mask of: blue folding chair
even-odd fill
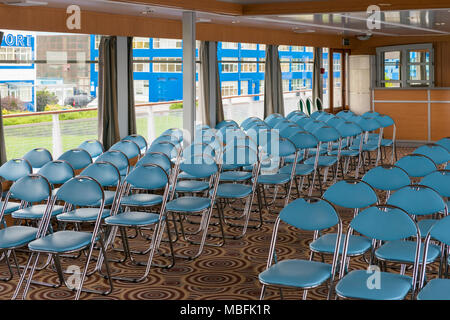
[[[386,149],[391,146],[391,164],[398,160],[397,154],[396,141],[396,134],[397,130],[395,122],[390,116],[382,114],[378,114],[375,118],[381,125],[383,128],[383,132],[384,132],[386,128],[392,127],[392,139],[387,139],[383,137],[382,136],[380,144],[381,146],[381,150],[384,150],[385,156],[384,158],[386,158]],[[376,134],[374,137],[376,140],[378,137]],[[383,164],[383,157],[381,157],[382,162]]]
[[[450,207],[450,170],[445,169],[443,170],[439,170],[431,173],[424,177],[420,182],[420,184],[431,188],[438,192],[443,198],[447,200],[447,207]]]
[[[92,140],[87,140],[78,146],[79,149],[83,149],[87,151],[90,154],[93,161],[105,151],[102,143],[99,141],[95,139],[90,139]]]
[[[125,208],[122,213],[116,214],[105,219],[105,224],[113,228],[107,241],[107,245],[112,244],[116,235],[118,229],[120,230],[121,238],[125,255],[130,258],[131,262],[135,265],[142,265],[146,266],[144,274],[136,278],[113,276],[113,279],[136,283],[145,280],[149,274],[155,252],[159,247],[165,227],[167,226],[167,232],[172,255],[172,263],[164,268],[169,268],[173,266],[175,262],[169,226],[166,222],[166,218],[165,210],[170,190],[170,182],[166,170],[155,164],[150,163],[137,166],[129,173],[124,182],[126,189],[131,189],[132,193],[121,199],[120,203]],[[154,227],[151,243],[148,249],[141,253],[148,253],[148,257],[147,262],[143,263],[135,260],[130,249],[126,229],[129,228],[136,228],[140,229],[150,227]],[[153,192],[158,190],[163,190],[163,195],[154,195],[158,202],[161,206],[158,212],[152,212],[151,208],[155,206],[155,202],[151,203],[139,202],[139,211],[129,209],[136,206],[136,203],[132,201],[133,195],[137,195],[144,194],[136,192]]]
[[[320,286],[328,281],[328,293],[327,300],[331,297],[333,290],[333,283],[337,269],[337,263],[339,255],[338,250],[342,232],[342,222],[336,211],[332,205],[326,201],[318,198],[307,197],[295,200],[282,209],[275,222],[269,252],[266,269],[257,276],[262,285],[260,300],[264,298],[266,286],[278,287],[282,299],[282,288],[295,288],[304,290],[303,299],[306,299],[307,290]],[[279,256],[276,252],[276,245],[280,222],[304,231],[324,232],[328,229],[337,226],[337,235],[334,247],[333,258],[331,264],[322,262],[300,259],[286,259],[280,260]]]
[[[352,111],[348,110],[343,110],[339,112],[335,115],[338,117],[339,117],[343,118],[347,120],[353,116],[355,115]]]
[[[83,149],[75,148],[77,149],[72,149],[65,152],[57,159],[59,160],[63,160],[68,162],[72,167],[75,171],[75,173],[79,173],[80,172],[90,164],[92,163],[92,158],[88,151],[87,151]]]
[[[306,116],[307,115],[303,112],[299,110],[295,110],[291,112],[286,116],[286,119],[292,120],[290,119],[293,118],[297,116],[304,117],[302,116]]]
[[[235,122],[237,121],[231,120],[226,120],[219,122],[215,127],[215,129],[219,130],[220,129],[223,127],[231,126],[232,127],[239,128],[239,125]]]
[[[427,235],[424,242],[424,256],[422,264],[422,268],[420,278],[420,289],[416,299],[421,300],[450,300],[450,279],[444,279],[440,277],[442,276],[443,262],[445,261],[447,272],[448,270],[448,264],[444,258],[448,256],[448,248],[450,245],[450,217],[448,216],[435,223]],[[426,278],[426,258],[428,254],[430,246],[434,245],[430,241],[439,241],[445,250],[441,250],[441,260],[439,272],[439,277],[426,281],[426,285],[424,286]]]
[[[183,132],[181,129],[177,128],[170,128],[166,130],[161,134],[164,135],[169,135],[175,137],[177,140],[177,144],[180,144],[183,140]]]
[[[43,148],[35,148],[26,153],[22,158],[28,160],[31,165],[33,169],[33,171],[35,171],[41,168],[47,163],[53,160],[53,158],[51,154],[47,149]]]
[[[83,251],[84,250],[88,251],[82,274],[77,285],[68,289],[76,290],[75,299],[78,300],[82,291],[85,292],[107,295],[113,290],[113,284],[110,275],[108,261],[103,243],[103,237],[99,231],[103,213],[104,205],[104,197],[103,190],[99,183],[92,178],[83,176],[77,176],[66,182],[58,191],[56,195],[52,200],[51,205],[42,219],[42,233],[38,233],[38,239],[32,241],[27,245],[31,253],[12,298],[16,299],[19,294],[27,274],[29,274],[22,294],[22,299],[26,298],[39,258],[41,254],[51,254],[59,279],[59,287],[63,284],[67,284],[64,278],[64,274],[59,257],[63,254]],[[45,235],[49,227],[51,207],[57,201],[62,201],[66,204],[64,208],[94,206],[100,202],[97,216],[94,227],[92,232],[69,230],[58,231],[47,235]],[[100,249],[100,256],[104,255],[103,261],[105,264],[107,273],[105,276],[108,280],[109,284],[109,288],[105,290],[94,290],[82,289],[92,257],[93,249],[97,243]],[[98,265],[94,271],[100,271],[102,265]]]
[[[141,149],[137,143],[133,141],[129,140],[121,140],[110,147],[109,151],[114,150],[120,151],[124,153],[130,161],[130,165],[133,166],[139,159],[141,155]]]
[[[49,182],[42,176],[34,174],[30,174],[15,181],[9,190],[1,207],[0,221],[2,221],[9,210],[9,200],[12,198],[27,203],[45,202],[45,212],[49,209],[51,197],[51,188]],[[12,255],[19,277],[21,274],[20,267],[16,258],[15,249],[25,247],[31,241],[36,239],[42,232],[42,221],[37,227],[17,225],[6,227],[0,230],[0,250],[3,252],[5,261],[9,271],[9,278],[0,278],[1,281],[10,281],[13,277],[13,273],[10,262],[10,256]]]
[[[385,201],[388,200],[392,192],[397,190],[408,185],[410,185],[411,181],[406,171],[399,167],[392,165],[381,165],[371,169],[363,176],[362,181],[368,183],[372,188],[386,192],[386,197]]]
[[[191,256],[179,255],[177,256],[189,260],[193,260],[199,257],[203,251],[204,245],[222,246],[225,241],[222,222],[219,218],[219,223],[221,231],[222,242],[218,244],[206,244],[206,238],[213,209],[215,204],[218,184],[220,179],[221,164],[216,162],[214,158],[208,156],[204,155],[195,155],[188,159],[184,159],[179,166],[179,170],[184,172],[196,179],[209,179],[209,187],[205,192],[205,196],[181,196],[174,198],[176,194],[174,187],[170,197],[170,201],[167,204],[166,209],[168,213],[174,213],[178,215],[182,235],[185,241],[190,243],[199,245],[197,253]],[[192,233],[188,233],[184,231],[182,215],[187,216],[200,215],[201,219],[198,229]],[[189,235],[200,235],[201,238],[200,242],[193,241]],[[176,186],[178,183],[177,175],[174,180]]]
[[[437,141],[436,144],[440,145],[447,149],[447,151],[449,151],[450,153],[450,137],[447,137],[443,138]]]
[[[362,149],[363,145],[362,141],[363,135],[363,131],[360,126],[355,123],[350,121],[346,121],[341,118],[336,117],[329,120],[326,124],[335,128],[340,134],[343,141],[340,153],[340,155],[344,160],[343,168],[341,168],[342,174],[344,178],[349,169],[350,161],[353,160],[353,165],[355,174],[354,176],[356,180],[359,176],[360,169],[363,165],[362,158]],[[355,139],[360,139],[359,149],[351,148]],[[338,152],[335,147],[329,154],[337,156]],[[358,158],[357,162],[355,164],[356,158]]]
[[[258,123],[264,123],[264,121],[256,117],[249,117],[242,122],[240,126],[243,130],[248,130],[253,124]]]
[[[272,128],[275,127],[278,122],[282,121],[285,119],[281,114],[277,114],[275,113],[266,117],[264,120],[265,123]]]
[[[437,167],[433,160],[427,156],[423,155],[415,154],[410,154],[403,157],[396,162],[395,165],[401,168],[406,171],[411,178],[416,178],[423,177],[437,170]]]
[[[32,169],[31,165],[27,160],[23,159],[12,159],[3,164],[0,168],[0,177],[7,181],[14,182],[23,177],[28,175],[32,173]],[[8,202],[5,209],[5,214],[10,214],[15,211],[21,208],[22,206],[20,203]],[[6,190],[2,190],[4,189],[3,183],[0,183],[1,188],[0,201],[0,206],[3,206],[3,201],[1,201],[4,196],[6,196]],[[7,225],[5,221],[1,220],[0,223]]]
[[[371,156],[371,152],[376,152],[376,157],[375,166],[377,166],[380,161],[381,157],[380,149],[383,132],[383,127],[380,123],[376,118],[358,117],[354,122],[360,126],[364,133],[363,143],[362,147],[363,157],[364,164],[366,161],[366,155],[367,158],[369,168],[372,162]],[[349,148],[353,150],[358,150],[361,148],[360,143],[360,138],[356,138],[358,139],[354,139],[354,144]],[[371,134],[375,134],[377,138],[374,140],[370,140]],[[348,121],[353,121],[351,117]],[[378,133],[373,133],[378,130]]]
[[[419,254],[421,246],[420,236],[420,232],[414,220],[403,210],[397,207],[385,205],[376,205],[368,208],[360,212],[351,222],[348,229],[341,260],[341,266],[344,265],[347,258],[347,250],[349,246],[349,236],[355,231],[364,236],[374,244],[381,242],[398,242],[411,237],[415,237],[416,241],[411,243],[411,246],[414,251],[412,276],[384,271],[371,265],[368,270],[354,270],[349,272],[344,276],[342,272],[335,289],[337,296],[342,298],[376,300],[398,300],[405,299],[409,292],[413,298],[417,285],[418,274],[420,259]],[[372,252],[376,247],[372,246]],[[391,262],[398,262],[397,259]]]

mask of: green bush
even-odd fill
[[[40,112],[44,111],[47,105],[53,105],[57,104],[58,100],[57,96],[53,93],[52,93],[46,90],[48,89],[42,89],[44,90],[37,91],[36,94],[36,111]]]
[[[170,105],[169,110],[172,110],[183,109],[183,103],[181,102],[179,103],[174,103]]]

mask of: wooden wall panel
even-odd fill
[[[431,90],[430,93],[430,100],[433,101],[450,101],[450,90]]]
[[[442,138],[446,137],[450,137],[450,103],[431,103],[431,140],[436,141]]]
[[[405,100],[412,101],[424,101],[428,100],[427,94],[427,90],[410,90],[384,89],[379,90],[375,90],[374,99],[376,100],[405,101]]]
[[[397,139],[402,140],[417,140],[424,141],[428,140],[428,110],[427,112],[428,104],[426,103],[413,103],[409,104],[405,103],[375,103],[375,111],[391,116],[395,121],[397,129]],[[392,134],[386,129],[386,137],[390,138]]]

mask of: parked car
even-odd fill
[[[78,94],[80,95],[75,95],[70,97],[66,97],[64,101],[65,106],[66,105],[69,105],[73,107],[79,107],[77,108],[86,107],[93,99],[94,101],[94,97],[91,96],[86,94]]]

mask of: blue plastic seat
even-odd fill
[[[296,259],[282,259],[278,254],[274,262],[274,257],[280,222],[282,222],[297,229],[308,231],[323,231],[337,225],[338,227],[338,235],[335,242],[334,249],[341,239],[342,223],[333,206],[326,201],[318,198],[301,198],[293,201],[283,208],[277,218],[273,229],[272,240],[270,246],[266,269],[258,275],[259,280],[263,285],[261,295],[261,299],[264,297],[265,287],[270,286],[283,287],[288,287],[308,289],[316,287],[329,281],[329,287],[328,298],[330,298],[332,291],[332,283],[334,279],[336,270],[336,265],[339,254],[337,250],[333,250],[332,264],[310,260]],[[306,292],[303,297],[306,298]]]
[[[59,221],[70,222],[92,222],[96,220],[98,215],[98,209],[96,208],[80,208],[74,210],[57,215],[56,219]],[[109,216],[110,214],[110,210],[108,209],[104,209],[101,218],[103,219]]]
[[[436,278],[430,280],[423,289],[419,292],[417,296],[417,300],[450,300],[450,279],[445,279]]]
[[[373,273],[368,272],[365,270],[354,270],[349,273],[342,279],[338,282],[335,289],[337,294],[342,297],[348,298],[372,300],[401,300],[405,298],[412,288],[412,278],[408,276],[404,275],[382,272],[378,273],[381,285],[381,289],[371,288],[367,285],[370,281],[369,277],[373,277]]]
[[[20,203],[10,202],[9,201],[6,205],[6,206],[4,214],[10,214],[15,211],[19,209],[20,207]],[[0,208],[2,208],[4,204],[4,202],[2,201],[0,201]]]
[[[12,226],[0,230],[0,249],[6,249],[15,248],[24,246],[28,243],[36,238],[38,230],[38,228],[26,226]]]
[[[190,192],[196,193],[197,192],[201,192],[207,190],[209,187],[209,183],[204,181],[192,180],[181,180],[177,182],[176,187],[176,192],[181,192],[185,193]]]
[[[168,203],[166,208],[170,211],[190,213],[191,212],[199,212],[206,209],[210,207],[212,201],[208,198],[186,196],[172,200]]]
[[[34,251],[54,253],[59,253],[75,251],[85,248],[91,243],[92,233],[88,232],[72,231],[65,230],[67,231],[59,231],[42,238],[33,241],[29,243],[29,249]]]
[[[139,193],[135,193],[128,196],[123,196],[120,201],[121,205],[128,206],[137,206],[135,207],[144,206],[152,206],[161,204],[163,199],[162,196],[154,194]]]
[[[23,208],[16,211],[12,213],[12,217],[16,219],[41,219],[47,206],[45,205],[34,205],[32,206]],[[63,212],[63,206],[59,205],[54,205],[53,208],[51,216],[55,216]]]
[[[145,212],[129,211],[130,212],[125,212],[115,216],[108,217],[104,220],[108,224],[120,226],[137,226],[135,227],[151,225],[157,223],[159,219],[159,215],[154,213]]]
[[[310,164],[300,163],[301,164],[297,164],[295,170],[295,175],[300,176],[304,176],[313,173],[314,169],[314,164]],[[279,170],[280,174],[290,174],[292,170],[293,165],[286,165]]]
[[[231,182],[242,181],[246,181],[252,178],[252,172],[246,171],[224,171],[226,172],[222,172],[220,177],[220,181],[228,182],[233,181]]]
[[[310,249],[314,252],[332,254],[335,250],[336,241],[337,234],[330,234],[330,233],[322,236],[310,243]],[[351,235],[349,241],[347,252],[347,256],[355,256],[362,255],[370,249],[372,245],[370,240],[364,237],[353,235]],[[339,249],[339,253],[342,254],[343,249],[346,238],[346,235],[342,235],[341,241]]]
[[[216,197],[221,198],[226,198],[230,199],[235,198],[244,198],[252,194],[253,190],[251,186],[247,185],[230,183],[222,183],[224,184],[219,184]]]

